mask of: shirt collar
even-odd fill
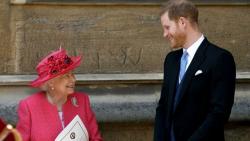
[[[183,52],[186,51],[188,52],[188,55],[192,58],[193,58],[198,48],[202,42],[205,38],[204,35],[201,35],[201,37],[189,47],[186,49],[183,48]]]

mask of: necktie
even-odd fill
[[[187,62],[188,56],[188,55],[187,51],[184,51],[181,58],[180,68],[179,77],[179,83],[180,85],[176,85],[178,86],[176,91],[173,108],[173,111],[175,111],[178,100],[180,96],[179,93],[180,95],[180,90],[181,88],[180,84],[182,79],[185,73],[186,69]],[[170,141],[176,141],[174,134],[173,123],[174,125],[173,120],[171,124],[170,137]]]
[[[188,52],[186,51],[184,51],[181,58],[180,70],[179,75],[179,84],[181,82],[185,73],[186,69],[186,67],[188,59]]]

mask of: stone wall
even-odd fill
[[[132,141],[152,141],[154,119],[156,106],[159,98],[162,80],[162,73],[155,73],[153,74],[86,74],[76,75],[77,81],[77,91],[82,91],[89,94],[92,108],[98,120],[102,134],[105,140],[112,141],[123,141],[127,140]],[[250,129],[249,118],[250,113],[249,109],[250,103],[249,104],[250,98],[249,94],[250,90],[250,73],[237,73],[237,80],[235,101],[230,118],[230,122],[226,126],[225,134],[226,136],[226,141],[248,141],[250,138],[249,133]],[[15,124],[17,120],[16,109],[19,100],[28,96],[37,91],[38,90],[28,87],[27,85],[31,80],[35,79],[35,75],[5,75],[0,77],[0,89],[1,93],[0,106],[0,117],[2,117],[10,123]]]
[[[77,71],[79,73],[143,73],[162,72],[162,64],[165,56],[170,50],[168,44],[162,37],[162,31],[158,15],[159,11],[159,5],[134,5],[130,6],[122,5],[97,5],[66,5],[62,6],[54,5],[10,5],[7,0],[1,1],[0,28],[1,37],[0,39],[2,64],[0,66],[0,74],[26,74],[35,73],[34,69],[39,59],[52,50],[56,49],[61,45],[68,50],[72,54],[84,55],[84,61],[81,66]],[[240,5],[222,6],[200,5],[198,7],[200,11],[200,17],[199,21],[204,35],[211,41],[222,47],[231,51],[235,58],[238,71],[249,71],[250,50],[248,49],[250,45],[250,30],[249,26],[250,20],[250,10],[249,6]]]
[[[0,66],[0,72],[3,74],[11,72],[14,68],[15,66],[13,65],[14,59],[12,54],[14,50],[10,44],[11,40],[10,21],[10,6],[8,2],[8,0],[4,0],[0,1],[0,55],[1,59],[0,60],[1,65]]]
[[[76,70],[78,77],[77,89],[89,93],[94,111],[100,124],[100,129],[105,140],[112,141],[148,141],[152,140],[155,107],[159,98],[162,79],[162,69],[165,56],[170,50],[168,43],[162,38],[162,30],[159,19],[159,4],[102,4],[98,5],[94,4],[88,4],[72,5],[64,4],[60,5],[56,4],[36,4],[18,5],[10,4],[10,0],[0,0],[0,55],[1,59],[0,70],[0,116],[9,122],[15,124],[17,119],[16,114],[16,107],[20,99],[30,95],[37,90],[29,88],[27,85],[29,81],[35,78],[35,67],[40,58],[52,50],[56,50],[60,45],[69,51],[71,55],[83,55],[84,57],[80,68]],[[229,124],[227,124],[225,133],[227,141],[248,141],[250,138],[249,134],[250,128],[249,120],[250,82],[250,66],[249,62],[250,58],[250,30],[249,26],[250,20],[250,8],[249,4],[225,5],[198,5],[200,12],[200,17],[199,22],[204,35],[211,41],[218,45],[231,51],[237,64],[237,82],[235,102]]]

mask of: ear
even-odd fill
[[[47,81],[47,84],[50,88],[54,86],[54,83],[52,78],[51,80]]]
[[[184,29],[187,25],[188,20],[184,17],[180,17],[178,21],[179,28],[180,27],[184,27]]]

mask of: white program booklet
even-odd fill
[[[76,115],[73,120],[69,123],[57,137],[55,140],[56,141],[89,141],[89,136],[87,130],[85,126],[78,115]]]

